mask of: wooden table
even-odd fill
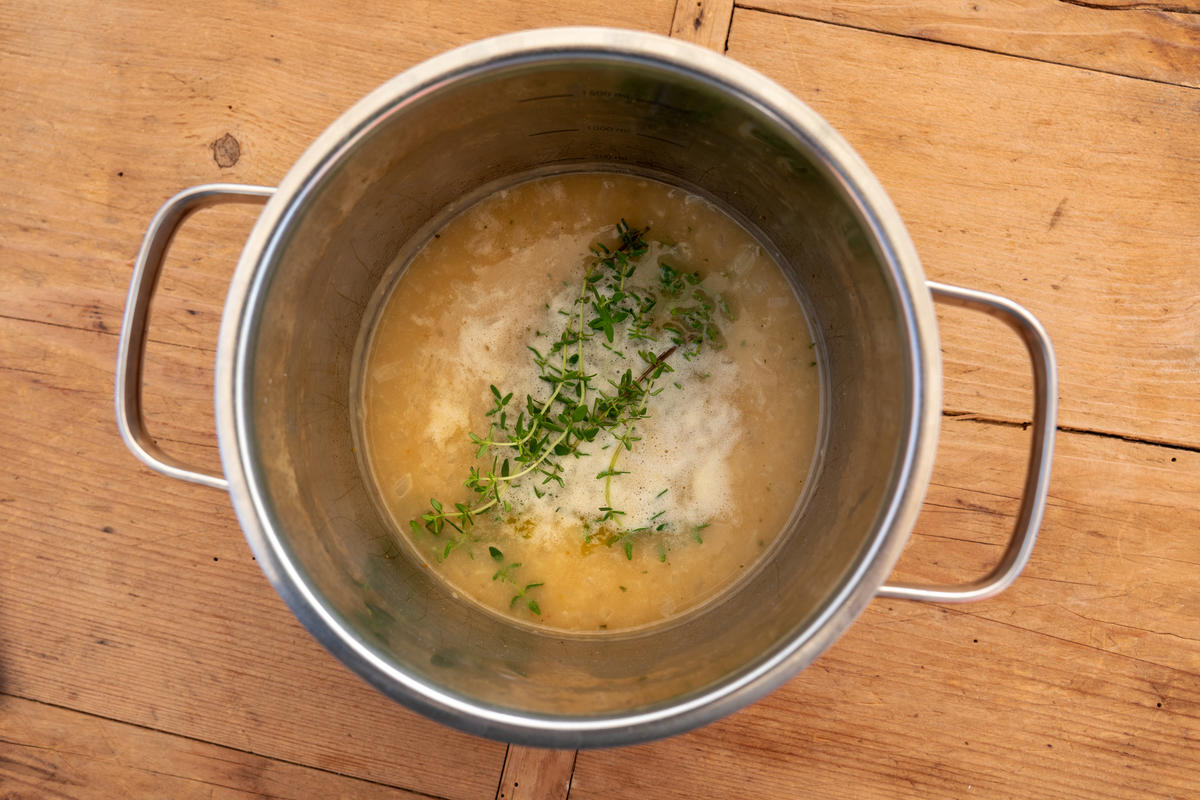
[[[0,451],[0,796],[5,798],[384,797],[489,798],[1087,798],[1200,797],[1200,3],[1105,0],[874,3],[754,0],[753,8],[706,0],[536,0],[283,3],[255,0],[181,4],[44,0],[0,5],[0,80],[6,143],[0,152],[0,400],[4,407]],[[388,77],[447,48],[505,30],[578,23],[632,26],[700,41],[777,79],[833,123],[876,171],[907,222],[930,277],[1008,295],[1042,318],[1061,357],[1061,416],[1049,510],[1031,565],[1002,597],[962,607],[879,600],[823,657],[776,693],[744,711],[687,735],[630,749],[542,753],[468,737],[408,713],[368,688],[318,646],[291,616],[255,565],[224,494],[153,475],[123,449],[112,416],[112,375],[125,290],[142,231],[158,205],[181,187],[218,180],[272,184],[337,114]],[[946,366],[945,418],[934,483],[897,578],[960,578],[981,573],[996,559],[1013,521],[1028,442],[1030,372],[1017,339],[996,323],[951,310],[941,315]],[[210,366],[225,286],[255,211],[237,208],[207,211],[188,221],[170,258],[154,306],[147,378],[151,428],[166,449],[215,468]]]

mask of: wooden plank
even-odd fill
[[[1200,85],[1200,1],[1144,2],[1140,0],[1035,0],[959,2],[955,0],[920,0],[916,2],[871,2],[867,0],[750,0],[740,5],[821,21],[981,49],[994,52],[1193,87]]]
[[[551,750],[509,745],[499,787],[496,794],[497,800],[567,800],[576,756],[575,750]]]
[[[982,797],[1069,800],[1193,797],[1196,786],[1197,705],[1194,679],[1131,661],[1099,658],[1086,646],[1053,646],[1047,638],[994,623],[974,624],[945,609],[898,610],[889,618],[874,612],[872,630],[890,621],[904,635],[863,642],[854,634],[796,680],[756,705],[692,734],[635,748],[580,753],[573,781],[572,800],[595,798],[808,797],[859,799]]]
[[[493,795],[503,763],[504,745],[463,735],[407,712],[360,681],[320,647],[293,617],[256,567],[224,493],[151,475],[124,450],[111,417],[111,373],[116,339],[109,333],[0,318],[0,404],[8,409],[0,449],[0,525],[5,533],[3,566],[5,603],[0,604],[0,675],[6,692],[225,746],[442,797],[475,798]],[[197,417],[211,402],[206,389],[193,387],[169,408],[181,418]],[[161,361],[166,377],[187,372],[198,351],[176,346],[183,362]],[[178,423],[177,435],[194,441],[212,435]]]
[[[252,800],[258,798],[352,798],[367,800],[428,797],[386,786],[276,760],[7,695],[0,695],[0,795],[9,800],[56,798],[76,800],[122,796],[133,798],[170,798],[174,800]]]
[[[1200,303],[1200,273],[1193,265],[1200,247],[1200,179],[1200,138],[1194,135],[1200,96],[1193,90],[769,14],[737,10],[728,53],[781,82],[835,125],[877,174],[909,228],[930,277],[1005,294],[1032,309],[1046,325],[1059,353],[1062,425],[1191,445],[1200,444],[1200,335],[1194,322]],[[1019,342],[998,324],[958,311],[942,326],[947,408],[1016,420],[1029,418],[1028,364]]]
[[[734,0],[677,0],[670,31],[670,35],[708,48],[723,53],[732,19],[734,7]]]
[[[932,798],[971,797],[1071,798],[1192,797],[1200,781],[1200,626],[1200,590],[1194,579],[1200,553],[1200,454],[1082,434],[1063,434],[1044,530],[1026,574],[1004,595],[978,604],[949,607],[880,600],[824,655],[781,690],[742,712],[686,736],[633,748],[579,753],[571,800],[652,796],[663,798],[722,797]],[[1028,433],[1018,428],[953,419],[947,422],[933,488],[896,577],[949,580],[979,573],[997,558],[1013,516]]]
[[[1200,675],[1200,589],[1192,577],[1200,556],[1200,453],[1081,434],[1060,433],[1045,523],[1033,557],[1022,578],[998,600],[958,607],[956,611],[1158,665]],[[1029,433],[1017,428],[946,419],[933,483],[913,540],[897,568],[897,577],[922,581],[944,581],[982,573],[998,560],[1017,510]]]

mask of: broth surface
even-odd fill
[[[777,264],[749,233],[706,200],[657,181],[601,172],[536,179],[488,196],[447,223],[410,262],[386,299],[366,351],[361,387],[363,443],[377,491],[409,553],[463,595],[503,615],[562,631],[621,630],[656,622],[699,606],[747,573],[782,531],[798,502],[816,447],[820,398],[816,350],[801,305]],[[580,421],[556,416],[573,408]]]

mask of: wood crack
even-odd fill
[[[1200,14],[1200,9],[1176,4],[1145,2],[1112,3],[1096,2],[1089,2],[1085,0],[1057,0],[1061,3],[1091,9],[1109,11],[1155,11],[1193,15]]]
[[[443,796],[430,794],[412,788],[384,782],[340,771],[265,754],[168,730],[152,727],[139,723],[95,713],[32,697],[6,692],[1,695],[5,695],[30,702],[132,727],[154,733],[178,738],[232,751],[278,763],[363,782],[391,789],[398,789],[420,797],[430,798],[430,800],[446,800]],[[187,776],[154,771],[144,767],[137,767],[148,772],[200,782],[215,786],[223,785]],[[51,749],[30,744],[15,742],[15,746],[42,749]]]
[[[1056,428],[1060,432],[1093,436],[1112,439],[1117,439],[1133,443],[1156,446],[1180,451],[1200,453],[1200,446],[1185,444],[1147,437],[1140,437],[1135,435],[1095,430],[1066,425],[1061,425]]]
[[[41,320],[0,313],[0,319],[55,327],[67,330],[76,331],[115,337],[119,336],[119,332],[106,329],[102,330],[92,327],[75,325],[47,320]],[[215,348],[189,344],[148,337],[145,342],[193,350],[206,354],[215,353]]]
[[[1161,439],[1085,428],[1067,425],[1058,425],[1056,430],[1063,433],[1072,433],[1126,441],[1131,443],[1158,446],[1181,451],[1200,453],[1200,445],[1185,444]],[[944,410],[943,417],[976,422],[983,424],[1029,429],[1031,422],[989,417],[973,412],[958,410]],[[45,320],[39,320],[0,313],[0,318],[20,322],[56,327],[69,330],[109,336],[118,336],[115,331],[101,331],[93,328],[68,324]],[[188,344],[148,337],[146,342],[166,346],[188,349],[207,354],[215,354],[214,348]],[[25,369],[10,367],[2,367],[6,370],[39,374],[48,374]]]
[[[1058,432],[1084,435],[1126,441],[1131,443],[1148,445],[1188,452],[1200,452],[1200,445],[1187,444],[1161,439],[1067,425],[1059,425],[1055,427]],[[976,422],[988,425],[1026,429],[1030,428],[1031,422],[997,418],[991,418],[972,412],[945,410],[942,415],[947,418]]]
[[[45,376],[55,376],[55,373],[17,367],[9,365],[0,364],[0,370]]]
[[[1197,87],[1171,81],[1091,66],[1067,63],[1025,54],[1017,54],[974,45],[917,35],[880,30],[876,28],[839,22],[747,4],[737,3],[735,8],[742,10],[801,20],[808,22],[910,40],[942,45],[1014,59],[1021,61],[1043,63],[1061,67],[1114,76],[1195,91]],[[1065,3],[1070,0],[1059,0]],[[1189,12],[1195,14],[1200,11]]]
[[[210,441],[206,442],[192,441],[164,436],[151,436],[156,443],[167,442],[189,446],[206,448],[212,450],[219,450],[219,444]]]
[[[1199,641],[1195,638],[1168,631],[1163,631],[1146,628],[1126,623],[1089,616],[1066,607],[1060,603],[1053,603],[1060,609],[1081,619],[1097,624],[1114,626],[1153,635],[1173,638],[1189,642]],[[1098,599],[1109,599],[1107,598],[1094,598]],[[1124,594],[1113,597],[1120,597]]]
[[[1200,678],[1200,674],[1181,667],[1104,648],[1100,646],[1064,637],[1045,630],[1027,627],[986,615],[980,612],[954,606],[940,605],[939,607],[946,613],[964,616],[1002,626],[1028,634],[1045,637],[1068,645],[1098,652],[1108,656],[1176,672],[1180,674]]]
[[[940,534],[925,533],[920,531],[914,531],[914,535],[918,535],[926,539],[941,541],[948,541],[989,547],[996,548],[1002,546],[1002,543],[985,541],[977,539]],[[957,510],[964,510],[956,507],[948,507]],[[924,505],[937,505],[932,504],[927,501]],[[936,506],[938,507],[947,508],[946,506]]]
[[[30,787],[39,793],[36,795],[29,795],[31,798],[35,796],[47,800],[52,800],[56,798],[63,800],[73,800],[71,795],[64,794],[57,790],[48,789],[44,784],[45,778],[35,782],[21,776],[15,775],[10,772],[5,776],[6,781],[10,781]],[[13,764],[11,760],[0,758],[0,763]],[[18,798],[17,795],[6,794],[4,798]]]

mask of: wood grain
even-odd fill
[[[974,616],[1200,676],[1200,588],[1189,576],[1200,560],[1200,453],[1128,442],[1084,434],[1063,434],[1059,435],[1045,522],[1032,559],[1021,579],[996,600],[957,607],[955,613]],[[949,580],[982,573],[998,559],[1016,514],[1029,433],[1014,427],[946,419],[934,477],[915,535],[897,569],[897,576],[914,580]]]
[[[507,752],[499,788],[496,794],[496,800],[567,800],[577,751],[571,750],[551,750],[510,745]]]
[[[703,46],[721,53],[725,52],[725,45],[732,19],[734,4],[733,0],[677,0],[670,31],[671,36]]]
[[[0,695],[0,793],[7,800],[41,800],[46,797],[64,800],[108,800],[116,796],[181,800],[233,800],[335,798],[362,800],[395,800],[424,797],[402,790],[139,727],[5,695]]]
[[[812,797],[835,798],[1109,798],[1194,797],[1200,778],[1200,683],[1200,590],[1193,579],[1200,556],[1200,454],[1079,434],[1066,434],[1061,439],[1046,522],[1030,567],[1010,590],[990,601],[954,608],[880,599],[828,652],[781,690],[739,714],[688,735],[635,748],[579,753],[570,798]],[[936,475],[915,535],[895,575],[910,580],[951,580],[978,573],[997,558],[1012,521],[1028,434],[1016,427],[953,419],[946,424]]]
[[[445,797],[492,796],[503,762],[503,745],[462,735],[405,711],[361,682],[324,651],[298,623],[257,569],[224,493],[152,476],[125,452],[111,420],[111,376],[116,338],[112,334],[0,318],[0,364],[12,365],[0,387],[0,404],[23,411],[0,439],[0,524],[5,532],[4,578],[6,602],[0,606],[0,690],[276,758]],[[210,388],[191,386],[172,409],[182,417],[197,415],[210,403]],[[177,347],[178,354],[194,361],[199,351]],[[185,360],[179,374],[205,370]],[[212,435],[183,429],[184,438]]]
[[[0,281],[0,399],[4,404],[0,512],[6,545],[2,561],[6,601],[0,609],[0,685],[9,691],[109,717],[445,797],[493,796],[503,761],[504,745],[472,739],[409,714],[363,685],[317,646],[276,597],[252,561],[224,495],[152,477],[125,453],[113,428],[111,392],[116,338],[133,255],[156,206],[182,187],[213,180],[274,184],[317,133],[355,100],[394,74],[436,53],[491,34],[551,24],[633,24],[666,32],[674,9],[671,0],[635,0],[620,7],[586,0],[565,5],[544,0],[488,6],[452,0],[433,2],[280,5],[256,2],[213,2],[165,13],[154,3],[66,3],[0,7],[0,94],[11,124],[0,172]],[[255,212],[221,208],[190,219],[172,249],[152,315],[147,381],[151,431],[173,452],[210,468],[217,464],[210,417],[212,350],[228,277]]]
[[[572,800],[595,798],[792,797],[853,798],[1014,798],[1073,800],[1195,797],[1198,698],[1194,679],[1138,662],[1097,656],[1095,650],[1077,645],[1057,645],[1047,638],[995,623],[974,622],[944,608],[897,609],[873,612],[814,666],[775,694],[732,717],[688,735],[637,748],[580,753],[573,781]]]
[[[666,33],[673,13],[674,0],[632,0],[619,6],[597,0],[508,2],[483,7],[468,0],[408,0],[404,3],[294,4],[232,0],[200,4],[166,15],[159,4],[129,0],[120,3],[56,2],[0,6],[0,99],[12,120],[0,182],[0,238],[7,246],[0,273],[5,289],[0,315],[90,329],[118,330],[132,260],[146,226],[159,204],[184,187],[217,180],[275,185],[314,138],[356,100],[398,72],[443,51],[489,35],[548,25],[591,24],[640,27]],[[228,209],[197,215],[173,247],[155,306],[154,338],[174,344],[212,348],[227,281],[253,217]],[[234,163],[228,137],[238,142]],[[220,159],[213,147],[226,141]]]
[[[402,710],[358,681],[314,643],[270,589],[245,545],[224,494],[152,476],[122,449],[112,421],[112,364],[129,269],[145,225],[162,200],[186,185],[219,179],[274,184],[318,132],[363,93],[419,59],[491,33],[552,24],[603,23],[696,35],[716,47],[727,4],[705,2],[701,19],[687,1],[439,2],[296,4],[226,0],[162,12],[160,3],[87,1],[0,6],[0,91],[10,128],[0,155],[0,405],[0,581],[0,690],[30,699],[0,698],[0,793],[6,797],[373,796],[492,797],[508,791],[570,797],[1195,797],[1200,780],[1200,664],[1195,571],[1200,562],[1200,453],[1074,432],[1061,434],[1047,523],[1027,574],[998,599],[958,609],[879,601],[814,665],[766,700],[697,733],[637,748],[581,753],[569,785],[567,755],[509,747],[459,734]],[[825,5],[855,15],[826,24],[742,9],[734,13],[730,53],[782,81],[840,128],[880,176],[910,226],[930,276],[1013,295],[1047,321],[1063,362],[1063,422],[1070,427],[1189,446],[1200,445],[1198,296],[1196,91],[1098,73],[1094,69],[1195,84],[1189,17],[1151,9],[1068,11],[1051,4],[978,4],[969,11],[929,0],[920,6]],[[173,453],[215,467],[210,366],[226,283],[255,211],[209,210],[189,220],[172,250],[153,313],[147,382],[152,431]],[[1014,513],[1028,434],[1018,426],[947,419],[933,487],[897,577],[937,581],[981,573],[999,555]],[[1027,416],[1027,370],[1015,339],[999,326],[950,309],[941,313],[951,412],[1017,422]],[[1022,59],[919,40],[940,38]],[[1066,60],[1093,72],[1028,59]],[[968,42],[955,14],[971,19]]]
[[[1193,268],[1200,245],[1200,137],[1195,136],[1200,94],[1193,90],[740,9],[735,12],[728,54],[780,81],[837,127],[878,176],[904,218],[930,277],[1006,295],[1029,307],[1045,324],[1060,355],[1061,425],[1194,446],[1200,443],[1200,328],[1194,324],[1200,305],[1200,271]],[[946,357],[946,407],[1009,420],[1029,418],[1028,364],[1018,342],[997,324],[959,313],[941,329]]]
[[[862,28],[1145,79],[1194,87],[1200,86],[1200,4],[1194,0],[1168,0],[1164,2],[1125,0],[980,0],[971,3],[952,0],[920,0],[916,2],[871,2],[867,0],[750,0],[740,5],[857,28]]]

